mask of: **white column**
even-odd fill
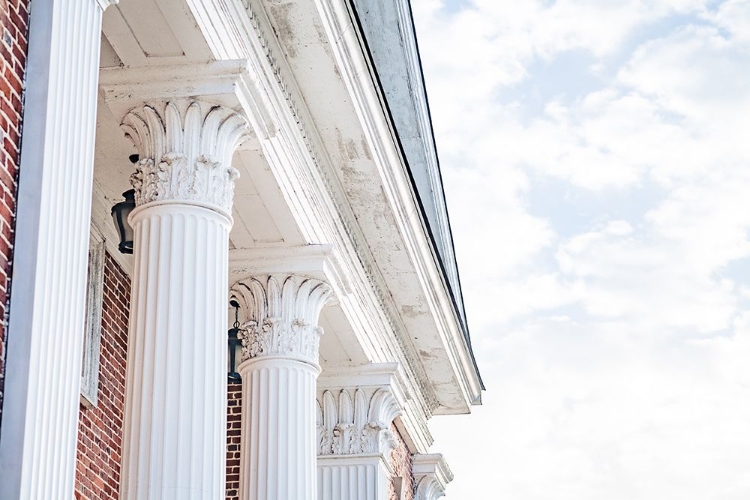
[[[414,476],[414,481],[416,485],[415,500],[437,500],[445,495],[445,488],[453,479],[453,475],[442,455],[443,454],[418,454],[413,457],[412,471]]]
[[[392,422],[401,412],[400,406],[388,387],[330,390],[323,391],[318,406],[317,426],[318,440],[318,500],[387,500],[392,472],[390,464],[390,452],[396,443],[390,429]]]
[[[131,111],[123,120],[123,130],[134,140],[141,157],[131,181],[136,191],[136,208],[129,218],[134,230],[134,264],[131,300],[121,482],[121,499],[223,499],[225,487],[228,239],[232,198],[237,171],[231,166],[231,155],[248,128],[244,119],[225,108],[193,102],[171,102],[164,105],[148,105]]]
[[[5,396],[0,433],[0,498],[5,500],[73,498],[74,485],[90,216],[96,122],[97,88],[102,14],[110,0],[34,0],[30,6],[30,35],[23,118],[23,141],[19,179],[17,220],[7,350]]]
[[[240,499],[247,500],[314,500],[316,489],[316,468],[315,407],[316,379],[320,370],[318,364],[319,339],[323,329],[317,326],[320,310],[332,295],[329,285],[315,279],[292,275],[252,277],[236,284],[230,292],[240,300],[246,320],[243,335],[243,361],[239,368],[243,384],[243,398],[240,483]]]

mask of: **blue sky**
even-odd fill
[[[470,1],[412,0],[471,330],[486,389],[484,404],[468,417],[437,417],[431,422],[436,439],[434,451],[443,452],[457,477],[446,492],[451,499],[565,500],[746,500],[750,495],[750,84],[750,1],[647,0]]]

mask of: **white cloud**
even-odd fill
[[[655,342],[634,343],[627,323],[578,322],[540,319],[502,336],[492,344],[483,344],[479,353],[485,376],[494,386],[484,396],[484,406],[468,417],[439,417],[432,422],[438,436],[436,450],[446,451],[457,481],[448,491],[448,498],[540,500],[576,500],[589,499],[630,500],[662,498],[697,499],[745,499],[750,488],[748,479],[750,436],[746,429],[750,411],[747,386],[739,383],[738,377],[746,377],[747,369],[721,370],[727,358],[737,360],[737,353],[729,352],[735,346],[712,350],[666,345]]]
[[[630,235],[617,234],[605,229],[582,234],[561,245],[557,255],[561,273],[581,280],[585,283],[580,300],[582,305],[592,317],[625,319],[645,336],[670,335],[677,329],[686,329],[689,334],[695,335],[724,330],[729,327],[737,306],[733,281],[726,279],[715,279],[703,269],[691,267],[692,242],[662,240],[661,235],[645,230],[646,234]]]
[[[750,323],[750,277],[750,150],[746,136],[750,124],[750,38],[750,2],[578,0],[512,2],[476,0],[452,11],[436,0],[413,1],[472,335],[488,392],[473,416],[435,418],[436,451],[444,452],[457,476],[448,498],[535,500],[649,500],[657,498],[736,500],[750,498]],[[586,86],[567,85],[565,92],[535,94],[539,75],[569,84],[558,66],[575,55],[588,69]],[[540,199],[550,181],[559,190],[549,202]]]

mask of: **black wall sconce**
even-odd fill
[[[119,251],[124,254],[133,254],[133,248],[134,232],[128,221],[128,217],[136,205],[134,197],[135,191],[131,189],[122,194],[125,200],[114,205],[111,210],[111,214],[119,237]],[[129,160],[134,164],[139,160],[139,155],[134,154],[129,156]]]
[[[238,337],[241,330],[238,315],[240,306],[236,299],[232,298],[230,301],[230,305],[235,309],[235,320],[233,326],[228,331],[228,381],[235,383],[241,381],[241,376],[237,371],[237,367],[241,360],[242,339]]]
[[[134,234],[133,229],[128,222],[128,216],[135,207],[135,201],[134,197],[135,191],[131,189],[123,193],[125,200],[114,205],[111,210],[111,214],[119,237],[119,251],[124,254],[133,254],[133,244]]]

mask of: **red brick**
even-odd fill
[[[122,419],[124,403],[125,372],[127,348],[127,324],[113,326],[102,320],[99,386],[97,397],[97,406],[91,409],[81,404],[79,412],[79,427],[76,484],[76,491],[80,492],[81,498],[93,498],[111,500],[119,498],[120,461],[122,446]],[[128,283],[129,279],[110,255],[106,255],[104,274],[105,281],[102,310],[103,319],[123,308],[127,311],[129,307],[129,286],[122,287],[120,292],[113,292],[117,288],[111,285],[120,282]]]
[[[3,103],[0,107],[0,126],[5,132],[11,129],[20,130],[22,115],[22,104],[20,98],[24,78],[27,44],[28,0],[15,0],[10,4],[6,1],[0,2],[0,37],[7,30],[14,39],[10,49],[0,42],[0,62],[3,69],[0,78],[0,93],[7,99],[0,99]],[[7,284],[12,272],[12,258],[15,224],[15,200],[17,195],[18,149],[18,136],[11,136],[10,140],[3,136],[0,160],[0,193],[4,206],[0,207],[0,224],[3,228],[3,237],[0,243],[0,281],[3,289],[0,295],[0,310],[2,314],[0,325],[0,382],[4,379],[5,364],[4,359],[7,336],[7,313],[10,296],[7,290]],[[0,421],[2,418],[3,391],[0,385]],[[14,90],[16,97],[13,101]]]
[[[393,471],[394,477],[402,477],[402,482],[401,489],[404,494],[403,498],[406,500],[414,500],[414,479],[412,471],[412,457],[406,444],[396,426],[392,423],[391,430],[396,440],[397,445],[391,452],[391,466]],[[397,494],[393,483],[390,484],[389,500],[400,500]]]

